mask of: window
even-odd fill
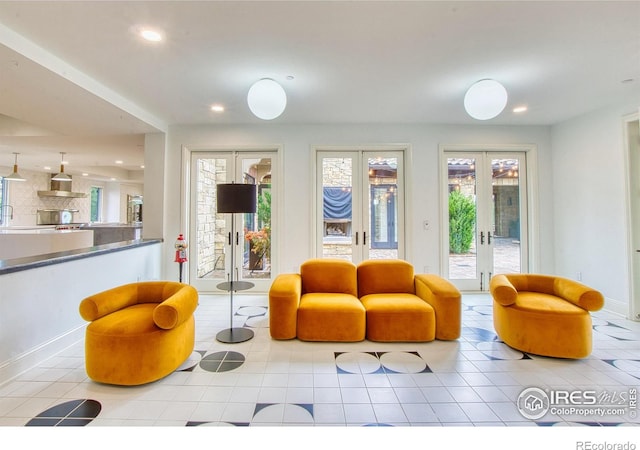
[[[103,188],[95,186],[91,188],[91,203],[90,222],[102,222],[102,206]]]

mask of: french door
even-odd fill
[[[276,152],[223,151],[209,152],[195,152],[191,153],[190,184],[189,256],[189,280],[200,292],[214,292],[218,290],[217,285],[230,279],[231,271],[234,271],[234,280],[243,280],[253,282],[255,291],[266,292],[270,286],[272,275],[271,270],[273,259],[271,239],[273,231],[272,208],[276,200],[271,194],[273,183],[277,177],[274,172]],[[257,184],[257,213],[243,213],[235,214],[235,236],[231,236],[231,214],[217,214],[216,209],[216,185],[220,183],[233,183]],[[235,267],[230,267],[233,259]],[[233,250],[234,258],[230,258]]]
[[[349,149],[340,151],[318,150],[316,156],[317,169],[316,204],[316,253],[317,257],[346,259],[355,263],[368,259],[404,258],[404,165],[403,150],[353,150]]]
[[[478,151],[474,152],[445,152],[443,160],[446,165],[442,179],[446,181],[443,203],[445,207],[444,248],[448,249],[444,263],[447,278],[461,290],[474,291],[488,291],[490,278],[496,273],[523,273],[527,271],[527,234],[526,155],[523,151],[511,153]]]

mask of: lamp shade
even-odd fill
[[[280,84],[271,79],[265,78],[253,84],[249,90],[247,97],[247,101],[249,108],[254,115],[261,119],[266,120],[274,119],[281,115],[286,108],[287,100],[286,93]]]
[[[25,181],[26,179],[21,176],[18,172],[17,156],[19,153],[14,152],[15,162],[14,161],[13,171],[12,173],[4,177],[3,178],[8,181]]]
[[[257,192],[255,184],[240,184],[232,183],[230,184],[217,184],[217,199],[216,201],[218,213],[256,213]]]
[[[64,157],[65,153],[64,152],[60,152],[61,156],[61,159],[60,172],[53,177],[52,178],[53,181],[71,181],[71,176],[65,173],[64,170]]]
[[[484,79],[473,84],[466,93],[464,99],[464,105],[465,109],[470,116],[478,120],[488,120],[493,118],[500,114],[506,105],[508,96],[505,88],[497,81],[490,79]]]

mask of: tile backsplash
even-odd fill
[[[36,226],[37,209],[75,209],[79,210],[74,215],[73,221],[77,223],[89,222],[91,215],[91,200],[89,195],[93,186],[105,187],[107,183],[74,176],[72,183],[72,191],[86,193],[87,198],[39,197],[37,192],[50,190],[50,174],[30,171],[21,170],[21,175],[26,178],[26,182],[7,182],[8,189],[7,203],[13,206],[13,218],[8,225],[15,226]],[[138,189],[142,192],[142,186]]]

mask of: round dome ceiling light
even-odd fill
[[[506,105],[508,96],[505,88],[497,81],[490,79],[484,79],[473,84],[466,93],[464,99],[464,106],[467,113],[472,117],[478,120],[489,120],[499,115],[503,110]]]
[[[285,109],[287,101],[286,94],[282,86],[272,79],[264,78],[253,84],[249,90],[247,98],[248,105],[252,113],[257,117],[264,120],[271,120],[276,118],[282,114]]]

